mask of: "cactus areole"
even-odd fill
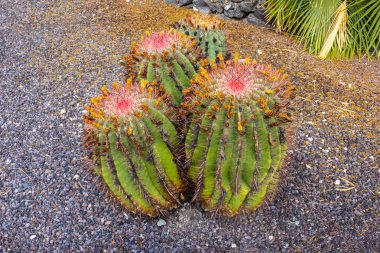
[[[212,68],[211,72],[201,67],[200,72],[192,82],[192,87],[187,90],[188,98],[192,103],[193,118],[186,139],[186,151],[190,164],[187,174],[188,178],[194,185],[196,189],[194,199],[199,199],[206,210],[217,211],[225,215],[232,216],[240,212],[253,211],[261,204],[268,192],[272,192],[278,179],[278,170],[286,152],[285,127],[286,123],[291,121],[289,109],[295,87],[286,80],[286,75],[279,71],[273,70],[270,66],[257,64],[249,59],[239,60],[237,54],[234,60],[226,63],[219,54],[221,64]]]
[[[151,88],[139,88],[137,84],[132,85],[132,79],[128,79],[127,83],[124,87],[117,84],[110,90],[104,87],[100,96],[91,99],[91,104],[86,108],[88,113],[84,118],[86,125],[86,144],[92,151],[92,156],[96,172],[101,176],[111,192],[130,212],[156,216],[177,206],[179,202],[179,196],[184,189],[184,184],[178,173],[175,154],[178,147],[178,138],[176,130],[164,114],[165,106],[158,100],[151,99],[153,92]]]
[[[131,54],[127,57],[127,62],[126,67],[129,75],[136,75],[140,82],[145,83],[147,87],[153,87],[155,91],[159,92],[159,95],[165,97],[164,101],[170,105],[179,106],[183,99],[182,89],[188,87],[190,83],[190,79],[194,77],[198,68],[198,63],[202,54],[196,44],[195,40],[179,32],[173,30],[159,33],[147,33],[145,37],[141,37],[139,41],[133,43],[131,50]]]

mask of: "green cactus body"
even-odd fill
[[[143,87],[150,88],[159,96],[164,96],[170,105],[179,106],[182,102],[183,97],[182,90],[188,87],[191,79],[195,76],[201,55],[201,53],[195,42],[190,38],[176,31],[170,31],[158,33],[148,34],[138,42],[133,43],[130,56],[128,56],[126,68],[130,76],[136,75]]]
[[[201,68],[200,73],[192,82],[192,88],[188,95],[189,100],[193,101],[195,113],[186,138],[186,154],[191,163],[187,172],[188,179],[195,185],[195,198],[201,202],[204,209],[216,211],[232,217],[242,211],[253,211],[261,204],[268,192],[272,192],[278,179],[278,171],[286,152],[286,142],[280,138],[280,131],[286,127],[286,123],[290,121],[288,111],[294,88],[285,79],[286,75],[267,66],[251,63],[249,59],[242,61],[237,60],[224,63],[210,71]]]
[[[179,202],[179,197],[185,187],[177,168],[175,153],[178,148],[179,139],[176,129],[162,112],[166,105],[160,105],[155,100],[142,96],[140,91],[136,91],[134,87],[121,88],[116,84],[112,91],[103,88],[103,95],[92,99],[92,104],[87,107],[88,113],[84,118],[87,125],[87,132],[92,140],[88,146],[92,147],[95,166],[95,170],[103,179],[109,189],[122,204],[130,211],[134,213],[140,213],[150,216],[156,216],[177,206]],[[154,108],[158,106],[161,110]]]
[[[206,17],[200,17],[192,16],[184,19],[175,24],[174,27],[180,32],[188,36],[195,38],[204,55],[211,63],[213,60],[217,61],[217,56],[220,52],[224,57],[227,51],[226,48],[226,38],[223,31],[221,29],[223,25],[222,21],[216,18]]]

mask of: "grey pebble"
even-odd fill
[[[159,227],[164,226],[166,225],[166,221],[162,219],[159,219],[157,223],[158,228]]]

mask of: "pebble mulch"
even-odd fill
[[[129,215],[106,194],[86,165],[86,152],[82,146],[83,109],[89,98],[97,94],[102,85],[124,80],[123,68],[117,63],[128,50],[132,39],[136,39],[146,29],[157,30],[167,28],[169,24],[190,11],[167,5],[158,0],[136,1],[58,1],[19,1],[1,0],[0,5],[0,252],[123,252],[226,252],[380,252],[380,218],[379,117],[380,63],[375,61],[320,61],[308,55],[286,36],[264,28],[248,27],[242,22],[227,21],[226,30],[229,34],[232,49],[285,69],[299,88],[294,146],[279,190],[273,201],[267,203],[255,213],[231,219],[213,216],[203,212],[199,207],[186,204],[166,217],[148,219]]]

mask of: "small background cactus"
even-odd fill
[[[217,56],[220,52],[224,57],[227,53],[226,48],[226,38],[224,33],[221,28],[223,27],[223,22],[219,19],[208,16],[203,16],[201,17],[193,15],[194,16],[189,16],[181,20],[173,26],[180,32],[192,37],[196,39],[198,45],[201,49],[204,55],[210,62],[217,59]]]
[[[141,95],[146,94],[145,90],[139,91],[136,83],[132,88],[128,82],[126,87],[121,87],[116,83],[111,91],[103,87],[101,96],[93,98],[90,105],[86,108],[89,114],[85,116],[87,138],[86,143],[91,149],[96,172],[101,175],[110,190],[127,209],[134,213],[140,213],[152,216],[156,216],[165,211],[176,207],[179,203],[179,197],[186,187],[180,176],[176,163],[177,159],[175,155],[178,148],[178,136],[175,128],[164,114],[165,106],[150,98],[151,90],[147,98]]]
[[[221,60],[221,65],[211,71],[201,68],[200,73],[193,81],[192,91],[188,93],[194,105],[192,123],[187,134],[186,143],[186,150],[187,156],[190,160],[190,166],[187,174],[190,181],[194,184],[195,190],[194,198],[199,199],[204,209],[218,211],[229,216],[236,215],[240,210],[249,211],[255,210],[262,202],[271,185],[276,183],[278,170],[287,148],[285,136],[284,124],[291,120],[288,111],[294,88],[285,79],[286,75],[274,70],[269,66],[253,63],[248,59],[239,61],[236,56],[235,60],[226,64]]]

